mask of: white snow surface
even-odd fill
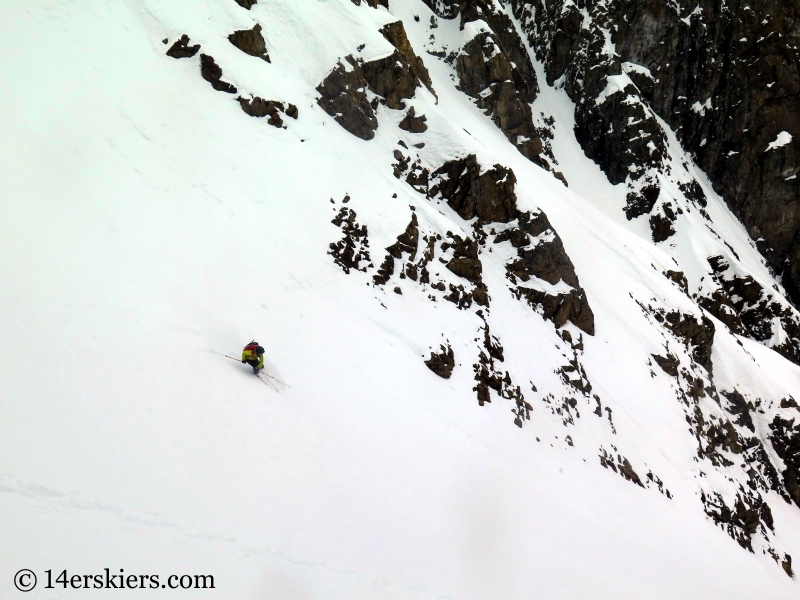
[[[701,315],[700,309],[661,273],[678,264],[695,290],[707,271],[706,257],[736,248],[739,267],[770,288],[774,282],[746,233],[693,164],[688,167],[705,187],[713,230],[693,211],[670,242],[653,245],[645,223],[624,219],[624,187],[611,185],[575,142],[573,109],[564,92],[547,87],[538,64],[540,93],[533,108],[555,118],[554,153],[570,187],[525,159],[456,86],[449,65],[424,52],[431,42],[456,50],[474,33],[444,19],[430,31],[430,11],[420,0],[391,0],[389,12],[342,0],[262,0],[248,12],[231,0],[42,0],[1,5],[2,201],[0,205],[0,540],[0,598],[18,598],[11,578],[26,567],[41,578],[30,598],[145,597],[148,591],[43,589],[44,569],[86,575],[124,569],[126,574],[214,574],[216,590],[153,590],[160,598],[402,599],[797,599],[800,589],[754,540],[755,555],[741,548],[703,513],[699,490],[707,484],[731,498],[743,469],[714,472],[701,465],[672,381],[649,357],[664,352],[664,333],[636,302]],[[341,272],[326,251],[342,234],[331,222],[345,194],[369,233],[373,263],[405,228],[414,205],[423,230],[460,233],[472,227],[446,206],[429,201],[391,174],[397,140],[426,144],[418,155],[429,167],[472,152],[486,169],[497,162],[515,170],[519,208],[544,211],[563,242],[595,313],[596,335],[585,336],[581,362],[604,406],[612,408],[616,434],[582,397],[574,424],[566,428],[544,399],[566,393],[556,370],[573,356],[553,325],[507,292],[502,247],[481,254],[492,302],[489,323],[506,350],[504,364],[534,409],[522,430],[514,426],[510,401],[497,397],[481,408],[472,390],[482,319],[445,301],[430,302],[418,284],[395,277],[385,288],[371,286],[371,274]],[[378,58],[392,51],[378,29],[398,18],[429,69],[439,100],[422,87],[407,104],[428,117],[428,132],[415,136],[396,127],[405,113],[380,106],[376,138],[362,142],[317,107],[315,88],[344,55]],[[714,376],[717,387],[760,398],[767,413],[753,417],[762,433],[784,396],[800,397],[800,369],[759,343],[732,335],[715,319]],[[298,105],[299,117],[282,130],[246,115],[230,95],[214,91],[200,76],[198,57],[174,60],[164,53],[183,32],[213,57],[240,92]],[[769,543],[800,560],[800,510],[769,492],[775,527]],[[598,450],[615,445],[643,477],[651,469],[674,497],[636,486],[599,465]],[[235,355],[254,337],[267,349],[267,371],[292,387],[263,385],[245,366],[211,352]],[[225,37],[260,23],[272,63],[240,53]],[[437,378],[422,361],[446,339],[456,352],[452,378]],[[630,79],[621,74],[608,94],[624,89]],[[674,183],[662,182],[663,192],[681,197]],[[686,349],[670,348],[688,362]]]
[[[765,151],[765,152],[777,148],[787,145],[792,141],[793,137],[789,132],[785,131],[781,131],[777,136],[775,140],[769,143]]]

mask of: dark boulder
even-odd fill
[[[652,234],[652,238],[655,243],[659,243],[666,240],[677,232],[676,231],[673,226],[674,219],[670,219],[666,216],[659,214],[655,214],[650,217],[649,222]]]
[[[522,286],[517,286],[510,291],[518,298],[526,300],[532,308],[540,310],[543,317],[553,322],[557,328],[563,327],[567,322],[571,322],[577,327],[589,335],[595,334],[594,316],[583,288],[553,295],[540,290],[533,289]]]
[[[454,257],[445,265],[449,270],[458,276],[466,279],[475,285],[481,281],[482,269],[482,265],[478,253],[478,244],[471,238],[462,239],[460,236],[454,235],[452,245],[454,252]]]
[[[351,56],[347,56],[345,60],[349,63],[347,67],[340,61],[317,88],[320,97],[317,102],[321,108],[332,117],[345,129],[357,137],[366,140],[372,139],[378,126],[377,118],[364,90],[368,86],[358,62]]]
[[[431,175],[431,186],[429,190],[429,197],[441,196],[463,219],[468,220],[478,217],[481,222],[507,222],[516,217],[519,212],[516,206],[516,197],[514,189],[516,178],[512,170],[497,164],[491,169],[482,174],[475,155],[470,155],[465,158],[453,160],[444,164]]]
[[[261,33],[262,28],[260,24],[256,24],[251,30],[238,30],[228,36],[229,42],[247,54],[264,60],[270,62],[266,47],[265,41]]]
[[[625,208],[623,209],[628,220],[650,213],[654,207],[660,195],[660,186],[656,183],[648,183],[638,190],[632,191],[627,194]]]
[[[380,101],[391,109],[405,109],[404,99],[411,99],[415,94],[415,90],[422,84],[418,75],[419,70],[406,60],[409,51],[397,49],[387,57],[367,62],[355,58],[351,55],[346,57],[347,66],[340,62],[317,88],[321,96],[318,103],[328,114],[332,116],[347,130],[362,139],[368,140],[374,138],[374,131],[379,125],[374,111],[377,107],[378,97],[371,104],[364,89],[369,90],[380,97]],[[404,29],[390,27],[385,29],[401,46],[404,39],[407,45]],[[412,50],[409,55],[414,57]]]
[[[411,133],[422,133],[426,131],[427,127],[426,123],[427,119],[424,115],[416,116],[414,107],[411,107],[405,117],[399,124],[400,128]]]
[[[221,68],[215,63],[214,58],[209,55],[201,54],[201,74],[204,79],[210,83],[215,90],[233,94],[237,92],[237,88],[230,83],[221,80],[223,72]]]
[[[556,236],[551,240],[542,240],[532,247],[523,247],[518,250],[518,260],[509,263],[508,270],[524,281],[534,276],[554,285],[563,280],[567,284],[575,288],[580,287],[574,266],[566,252],[560,237]]]
[[[256,97],[249,100],[239,97],[238,100],[243,111],[250,116],[255,117],[263,117],[270,116],[268,123],[276,127],[280,127],[284,124],[279,114],[284,110],[284,105],[279,102],[265,100],[259,97]]]
[[[180,39],[175,42],[168,50],[166,54],[171,57],[176,59],[192,57],[195,56],[200,49],[200,45],[189,46],[189,35],[183,34]]]
[[[449,344],[447,346],[443,345],[440,346],[441,350],[439,353],[432,352],[430,358],[425,361],[426,366],[433,372],[439,376],[446,379],[450,378],[455,365],[454,357],[454,353]]]
[[[668,353],[666,357],[653,354],[652,357],[664,372],[669,375],[674,377],[678,377],[678,369],[680,362],[677,356]]]

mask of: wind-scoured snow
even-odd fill
[[[104,591],[41,590],[44,570],[93,573],[213,574],[216,590],[154,591],[160,597],[323,599],[614,599],[797,598],[799,586],[765,553],[767,546],[800,559],[800,509],[768,491],[775,530],[753,540],[754,554],[739,546],[702,511],[701,488],[735,496],[747,469],[737,463],[724,472],[703,465],[675,384],[651,359],[668,347],[687,365],[691,351],[671,343],[652,315],[658,308],[703,316],[695,302],[662,274],[680,264],[691,290],[702,289],[709,256],[736,251],[731,270],[752,275],[765,289],[777,286],[751,240],[664,123],[674,172],[697,178],[708,198],[707,220],[692,207],[669,242],[653,243],[645,221],[624,219],[625,188],[611,185],[574,139],[574,104],[541,76],[533,113],[555,118],[553,154],[570,187],[525,158],[457,86],[453,67],[425,50],[457,51],[486,26],[437,19],[420,0],[390,0],[390,10],[339,0],[263,0],[247,11],[232,0],[43,0],[37,3],[6,3],[2,9],[0,111],[6,116],[0,142],[3,191],[0,214],[0,540],[0,597],[17,598],[12,574],[27,567],[41,576],[34,598],[101,597]],[[513,425],[512,402],[496,396],[480,407],[472,387],[485,322],[475,309],[459,310],[406,278],[374,287],[371,272],[344,274],[327,253],[342,232],[330,222],[344,204],[368,227],[371,257],[376,266],[416,213],[422,232],[466,235],[473,229],[446,204],[429,200],[391,172],[399,139],[429,168],[473,153],[485,170],[498,163],[514,170],[519,210],[544,211],[571,259],[595,316],[595,336],[563,326],[585,345],[579,360],[607,412],[577,393],[579,415],[568,425],[548,402],[569,392],[558,370],[574,355],[555,325],[510,294],[504,265],[512,257],[507,243],[482,250],[483,278],[491,294],[490,327],[506,351],[503,364],[534,409],[522,429]],[[422,86],[406,104],[427,117],[428,132],[413,135],[397,126],[406,113],[378,105],[375,138],[367,142],[351,135],[317,105],[317,86],[347,54],[372,61],[394,52],[379,28],[399,19],[430,73],[436,97]],[[711,316],[716,329],[712,357],[715,386],[764,401],[753,427],[763,439],[783,397],[800,398],[800,369],[761,343],[733,334]],[[297,105],[300,116],[279,129],[244,113],[231,95],[216,91],[201,77],[198,57],[175,60],[164,53],[183,33],[215,60],[239,93]],[[245,365],[226,359],[254,337],[267,350],[266,371],[290,386],[261,384]],[[628,458],[640,477],[654,472],[671,494],[634,484],[599,464],[599,448]],[[239,51],[226,36],[260,23],[271,64]],[[455,350],[455,367],[449,380],[434,375],[423,361],[445,341]],[[662,190],[680,207],[684,198],[674,181],[662,181]],[[621,74],[607,94],[623,90],[631,79]],[[140,597],[149,592],[116,590],[113,596]],[[723,414],[706,396],[708,413]]]

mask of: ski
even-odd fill
[[[257,373],[257,378],[263,383],[269,387],[277,392],[279,392],[280,391],[277,386],[271,383],[267,380],[262,378],[261,373]]]
[[[291,386],[282,381],[281,381],[265,372],[259,372],[257,375],[261,381],[268,385],[274,389],[279,390],[279,388],[270,384],[265,380],[261,378],[262,374],[267,377],[278,383],[287,387],[287,388],[291,388]],[[211,352],[238,362],[240,362],[240,360],[231,356],[211,350]]]

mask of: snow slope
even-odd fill
[[[702,511],[701,488],[734,497],[745,468],[711,469],[701,462],[673,381],[650,362],[668,338],[638,302],[700,315],[700,309],[661,273],[678,258],[693,286],[711,238],[688,228],[674,250],[657,245],[619,215],[624,197],[580,151],[572,135],[567,96],[544,85],[534,107],[556,117],[554,150],[570,188],[524,158],[453,83],[451,67],[424,52],[431,12],[419,0],[392,0],[389,12],[344,0],[264,0],[247,12],[232,0],[42,1],[2,6],[0,109],[6,117],[0,142],[3,190],[0,212],[0,499],[0,598],[17,598],[12,574],[27,567],[41,576],[36,598],[103,597],[103,592],[41,588],[44,571],[214,574],[217,589],[191,592],[160,590],[163,597],[571,599],[795,598],[799,588],[763,550],[800,556],[800,511],[773,491],[765,492],[776,527],[754,541],[755,555],[738,546]],[[580,362],[614,422],[593,416],[594,401],[580,397],[579,416],[568,427],[545,399],[569,393],[556,370],[574,356],[553,325],[507,292],[502,246],[480,254],[492,299],[488,322],[506,351],[503,365],[534,408],[523,428],[514,427],[510,401],[496,397],[483,407],[475,400],[473,372],[483,320],[474,311],[435,301],[408,279],[373,288],[371,272],[345,275],[326,252],[342,234],[331,222],[347,193],[360,222],[368,225],[374,264],[410,221],[413,205],[425,232],[471,231],[448,205],[428,200],[391,174],[397,139],[427,144],[417,154],[430,167],[472,152],[485,167],[498,163],[514,169],[519,208],[544,211],[564,243],[595,314],[596,335],[584,335]],[[422,88],[408,104],[427,115],[429,130],[420,138],[397,128],[403,113],[379,106],[376,138],[365,142],[349,134],[316,105],[316,86],[345,54],[375,59],[393,51],[378,28],[399,18],[430,72],[438,99]],[[761,344],[733,336],[715,319],[714,383],[764,400],[766,414],[753,416],[762,437],[781,397],[800,397],[800,369]],[[164,52],[184,32],[214,58],[241,93],[297,104],[300,117],[280,130],[250,116],[201,78],[197,58],[172,60]],[[750,270],[771,281],[743,229],[708,188],[713,221]],[[599,465],[598,448],[615,445],[641,475],[655,472],[673,497],[628,481]],[[267,350],[269,373],[292,386],[265,387],[244,367],[213,352],[235,355],[254,336]],[[225,36],[261,23],[272,63],[241,53]],[[439,379],[422,360],[445,339],[453,346],[457,362],[450,380]],[[470,32],[440,19],[436,43],[460,47]]]

